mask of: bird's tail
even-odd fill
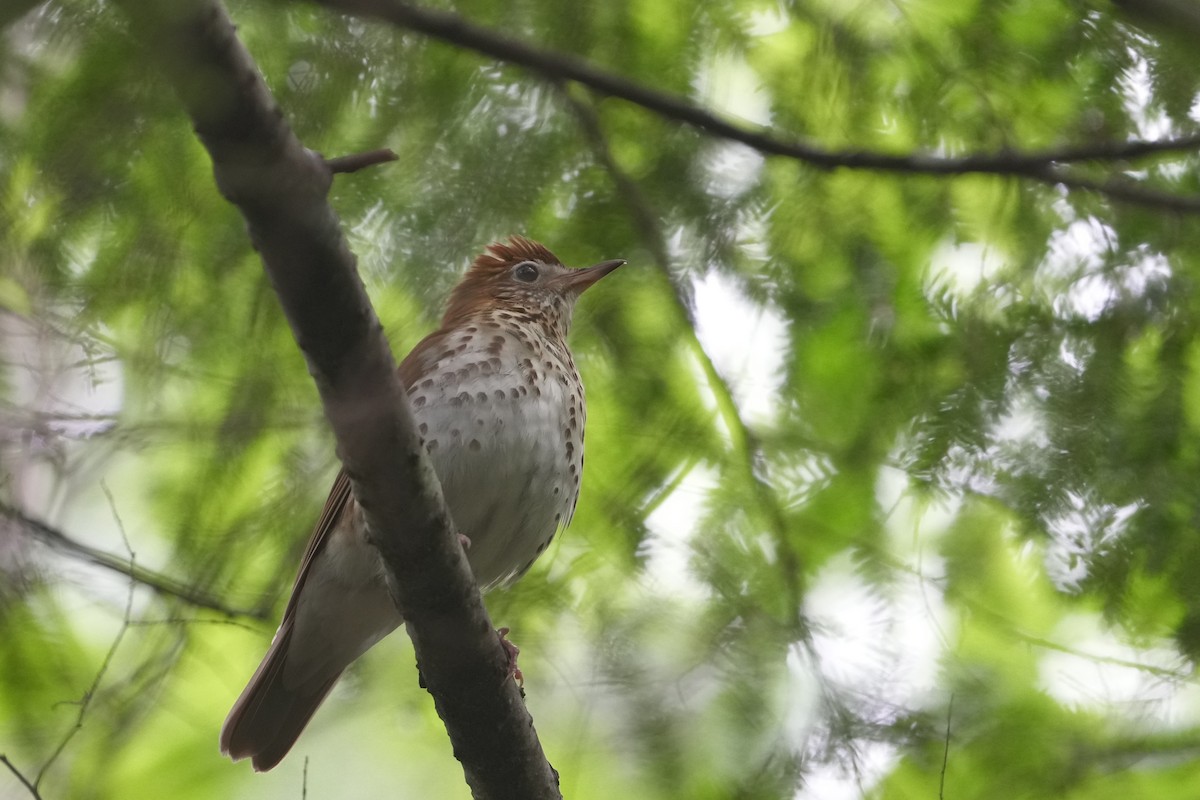
[[[308,681],[296,686],[288,686],[283,678],[292,625],[288,624],[279,632],[262,662],[228,715],[220,735],[220,750],[235,760],[250,757],[255,771],[267,771],[277,765],[292,747],[317,709],[341,674],[341,669],[331,676]]]

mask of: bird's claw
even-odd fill
[[[502,627],[496,630],[501,645],[506,653],[508,674],[511,675],[518,685],[523,689],[523,675],[517,664],[517,660],[520,650],[515,644],[507,639],[507,635],[511,630],[507,627]]]

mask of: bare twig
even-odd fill
[[[765,154],[792,158],[823,169],[843,168],[934,175],[990,174],[1023,177],[1046,183],[1101,193],[1114,199],[1188,213],[1200,211],[1200,198],[1174,195],[1117,181],[1097,181],[1071,175],[1054,168],[1058,164],[1081,162],[1121,162],[1168,153],[1191,153],[1200,149],[1200,135],[1157,141],[1106,142],[1030,152],[1006,151],[946,157],[917,153],[893,154],[863,149],[829,150],[779,133],[747,126],[723,118],[676,95],[657,90],[597,67],[582,58],[541,48],[471,22],[453,13],[410,5],[399,0],[317,0],[323,5],[424,33],[430,37],[528,69],[553,82],[574,81],[605,95],[621,98],[667,118],[728,140],[739,142]]]
[[[192,626],[225,626],[234,627],[257,633],[261,633],[261,628],[252,626],[234,619],[201,619],[189,617],[169,617],[171,618],[143,619],[134,620],[130,622],[130,627],[142,627],[175,626],[181,627]]]
[[[115,500],[110,489],[105,481],[101,480],[99,484],[109,504],[111,512],[124,546],[129,556],[130,571],[132,574],[132,569],[135,563],[136,558],[123,522],[116,507]]]
[[[214,611],[231,618],[265,619],[265,612],[230,607],[214,596],[188,586],[178,581],[114,555],[74,540],[61,531],[10,506],[0,504],[0,515],[20,525],[39,541],[63,553],[125,576],[162,595],[172,597],[193,606]]]
[[[33,783],[35,787],[40,786],[42,779],[70,742],[83,726],[85,716],[94,698],[131,623],[133,601],[137,580],[130,579],[122,623],[89,687],[78,701],[79,710],[74,724],[63,737],[56,748],[40,769]],[[134,574],[136,557],[131,547],[122,521],[116,508],[115,502],[107,486],[102,482],[101,487],[109,502],[113,517],[128,553],[129,575]]]
[[[1104,180],[1096,180],[1076,175],[1068,171],[1048,165],[1010,171],[1013,176],[1024,176],[1044,184],[1093,192],[1119,201],[1183,213],[1200,213],[1200,195],[1178,195],[1141,185],[1122,178],[1111,178]]]
[[[397,160],[398,156],[390,149],[382,148],[366,152],[327,159],[325,159],[325,163],[330,172],[334,174],[341,174],[352,173],[368,167]]]
[[[1018,155],[1029,166],[1040,164],[1091,162],[1122,162],[1171,153],[1190,153],[1200,150],[1200,134],[1169,139],[1157,140],[1134,140],[1111,142],[1099,142],[1038,151],[1027,151]],[[1000,152],[997,157],[1002,158],[1006,155]]]
[[[30,793],[35,800],[43,800],[40,794],[37,787],[32,783],[28,779],[11,761],[5,754],[0,754],[0,760],[18,780]]]
[[[690,290],[680,282],[670,270],[670,260],[660,222],[660,215],[652,208],[637,184],[615,161],[597,115],[592,105],[574,96],[568,87],[560,82],[555,85],[561,96],[573,112],[585,137],[597,159],[609,175],[621,196],[636,231],[644,246],[650,251],[655,265],[668,281],[673,291],[678,304],[687,318],[690,326],[694,328],[692,301]]]
[[[967,595],[963,595],[958,598],[973,615],[990,618],[991,622],[1010,636],[1032,646],[1066,654],[1099,664],[1105,664],[1135,670],[1156,677],[1179,683],[1186,681],[1193,675],[1190,666],[1183,664],[1178,670],[1112,656],[1106,656],[1088,652],[1041,637],[1026,633],[1010,618]],[[944,579],[933,579],[914,567],[893,556],[884,554],[873,555],[894,570],[909,574],[923,585],[930,585],[938,592],[945,592]],[[964,494],[974,497],[985,502],[1003,506],[1002,502],[991,496],[964,488]],[[898,464],[891,464],[899,470],[903,467]]]
[[[1134,670],[1177,683],[1187,681],[1191,676],[1190,668],[1184,667],[1174,669],[1112,656],[1106,656],[1088,652],[1041,637],[1026,633],[1019,628],[1016,623],[1005,616],[977,603],[970,603],[973,612],[991,617],[995,623],[1013,637],[1033,646],[1074,656],[1098,664],[1105,664]]]
[[[943,758],[940,772],[939,789],[939,800],[944,800],[944,794],[946,773],[948,765],[948,757],[950,746],[952,716],[954,699],[953,692],[950,696],[947,711]]]

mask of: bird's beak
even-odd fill
[[[577,294],[582,292],[605,276],[626,263],[623,259],[603,261],[590,267],[571,271],[562,277],[564,288]]]

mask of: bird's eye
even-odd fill
[[[537,280],[539,276],[539,271],[536,265],[530,262],[523,262],[515,267],[513,273],[515,279],[522,282],[531,283]]]

